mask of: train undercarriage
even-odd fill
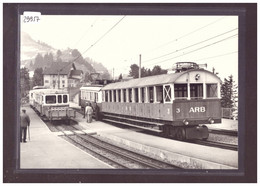
[[[187,126],[181,125],[174,126],[172,122],[168,121],[159,120],[153,119],[147,119],[135,117],[118,115],[119,114],[103,113],[102,114],[102,120],[131,127],[133,127],[148,131],[159,134],[161,136],[184,141],[184,140],[201,139],[205,140],[208,138],[209,134],[207,126],[198,124],[196,125]],[[195,122],[198,123],[199,121]],[[204,120],[203,122],[200,123],[204,123]]]

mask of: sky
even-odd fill
[[[29,34],[33,39],[42,41],[57,49],[78,49],[84,57],[89,57],[98,62],[102,63],[111,73],[114,68],[114,76],[117,77],[121,73],[128,74],[130,69],[130,64],[139,64],[141,57],[141,66],[152,69],[155,65],[159,65],[164,69],[171,69],[176,62],[195,62],[199,64],[207,64],[207,70],[212,71],[213,66],[222,80],[230,75],[234,75],[234,80],[238,83],[238,16],[134,16],[130,15],[114,16],[105,16],[101,15],[95,16],[68,16],[60,15],[56,16],[48,15],[41,15],[40,21],[34,24],[21,22],[21,30]]]

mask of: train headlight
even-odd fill
[[[185,118],[183,121],[184,125],[188,125],[189,123]]]
[[[208,119],[210,120],[208,120],[210,124],[214,124],[215,121],[211,118]]]

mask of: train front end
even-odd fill
[[[208,129],[206,125],[215,124],[220,124],[221,122],[221,104],[219,99],[206,99],[204,100],[177,100],[173,102],[173,111],[174,125],[177,126],[182,127],[185,139],[207,139],[209,135]],[[176,135],[180,136],[180,134]]]

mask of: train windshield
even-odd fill
[[[68,102],[68,98],[67,95],[63,95],[63,103],[67,103]]]
[[[46,104],[52,104],[56,103],[56,95],[52,95],[50,96],[46,96],[45,98]]]

